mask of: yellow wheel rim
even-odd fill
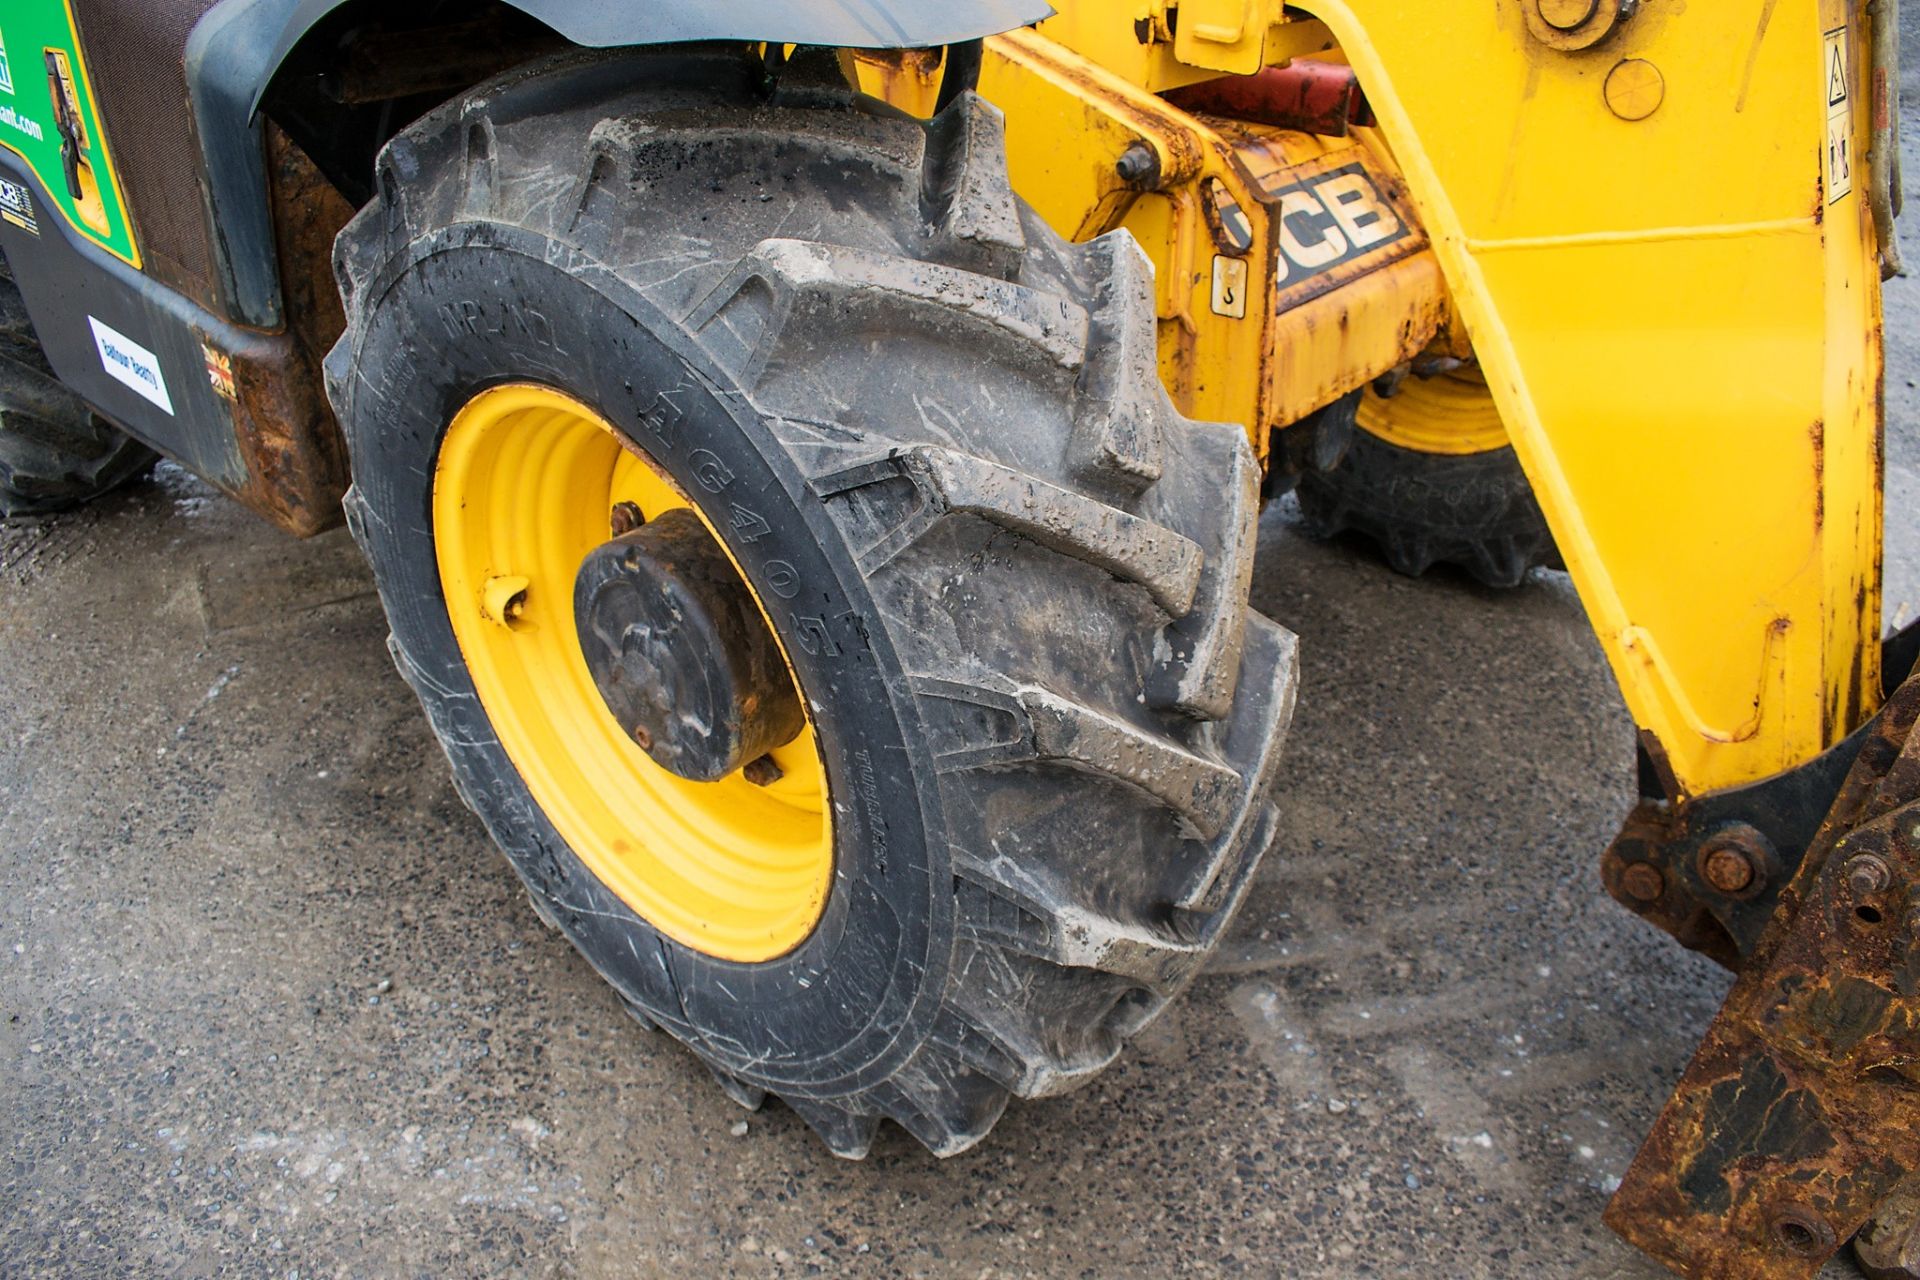
[[[1425,453],[1462,455],[1486,452],[1508,445],[1508,438],[1491,394],[1479,372],[1471,367],[1429,378],[1407,377],[1392,398],[1382,398],[1369,387],[1364,393],[1358,413],[1358,425],[1371,434],[1403,448]]]
[[[811,718],[800,736],[771,753],[783,776],[762,787],[737,772],[713,782],[692,782],[663,769],[634,742],[608,709],[582,654],[574,617],[574,580],[584,556],[609,538],[613,505],[634,502],[649,520],[675,507],[699,508],[592,408],[550,388],[516,384],[489,389],[468,402],[453,419],[436,458],[432,516],[441,583],[456,640],[499,741],[549,820],[593,874],[660,932],[704,954],[735,962],[763,962],[792,950],[810,935],[824,908],[832,873],[832,841],[824,768]]]

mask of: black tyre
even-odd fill
[[[154,453],[93,413],[83,400],[56,379],[35,334],[10,271],[0,259],[0,516],[38,515],[66,509],[97,496],[144,473],[156,459]]]
[[[722,54],[568,58],[478,90],[406,131],[381,157],[378,197],[342,235],[337,261],[351,324],[328,366],[354,469],[348,521],[373,565],[392,627],[391,648],[448,753],[460,791],[510,857],[535,902],[643,1018],[684,1040],[744,1104],[777,1093],[843,1157],[864,1155],[883,1117],[945,1155],[982,1138],[1012,1096],[1052,1094],[1084,1081],[1191,979],[1219,939],[1273,833],[1276,756],[1294,699],[1294,637],[1246,608],[1255,534],[1257,466],[1239,429],[1180,419],[1156,379],[1149,265],[1130,238],[1068,246],[1010,196],[996,112],[967,94],[927,128],[824,85],[767,96],[759,67]],[[428,512],[437,451],[458,406],[503,382],[547,385],[592,408],[695,500],[764,604],[812,714],[833,802],[833,878],[818,925],[792,951],[758,963],[729,962],[670,938],[587,870],[509,759],[450,626]]]
[[[1513,448],[1505,445],[1464,453],[1429,452],[1395,443],[1367,429],[1369,411],[1381,408],[1371,389],[1361,407],[1360,424],[1339,464],[1326,471],[1307,471],[1298,482],[1298,501],[1310,532],[1324,539],[1351,532],[1375,547],[1393,569],[1408,576],[1420,576],[1437,563],[1455,566],[1489,587],[1509,588],[1519,585],[1532,567],[1564,568],[1552,535]],[[1411,397],[1425,389],[1411,380],[1401,394]]]

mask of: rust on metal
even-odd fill
[[[1607,1210],[1608,1225],[1669,1267],[1696,1280],[1787,1280],[1814,1276],[1827,1257],[1885,1210],[1891,1217],[1896,1189],[1920,1161],[1920,940],[1908,923],[1920,901],[1920,719],[1920,676],[1898,690],[1870,727],[1834,802],[1731,993]]]
[[[1278,426],[1292,423],[1430,351],[1450,352],[1454,310],[1444,276],[1402,181],[1373,151],[1371,135],[1340,141],[1294,131],[1219,121],[1214,125],[1231,145],[1236,168],[1247,176],[1263,239],[1263,256],[1275,264],[1271,328],[1263,350],[1262,421]],[[1323,266],[1305,265],[1334,247],[1342,250]]]
[[[1658,900],[1667,891],[1666,877],[1658,867],[1643,862],[1629,865],[1622,873],[1622,885],[1626,893],[1638,901],[1651,903]]]
[[[1868,1280],[1920,1280],[1920,1179],[1909,1174],[1880,1204],[1873,1219],[1854,1240],[1855,1259]]]
[[[338,524],[349,474],[344,443],[323,390],[322,359],[344,328],[344,314],[330,271],[332,241],[354,210],[324,178],[303,151],[271,123],[266,129],[270,193],[287,327],[276,332],[225,331],[218,342],[209,334],[201,334],[207,374],[228,405],[241,478],[221,485],[232,497],[295,536],[309,536]]]
[[[1269,67],[1249,76],[1227,76],[1167,91],[1162,96],[1185,111],[1327,136],[1346,137],[1353,128],[1374,125],[1374,116],[1351,66],[1303,58],[1278,67]]]
[[[1186,186],[1210,168],[1218,175],[1226,168],[1221,140],[1193,127],[1191,119],[1164,99],[1029,30],[1019,28],[988,41],[990,75],[998,62],[1003,69],[1048,85],[1064,108],[1092,112],[1102,126],[1089,134],[1097,145],[1103,143],[1111,150],[1098,171],[1109,176],[1082,205],[1086,213],[1070,238],[1083,241],[1115,228],[1141,193],[1138,179],[1123,178],[1119,161],[1136,145],[1150,150],[1155,190]],[[1143,165],[1130,161],[1128,171],[1142,171]]]
[[[1692,892],[1679,860],[1670,852],[1682,837],[1677,837],[1671,816],[1649,802],[1645,802],[1629,817],[1603,857],[1601,865],[1603,883],[1611,895],[1624,906],[1666,931],[1684,946],[1703,953],[1728,968],[1738,968],[1741,954],[1727,931],[1700,896]]]
[[[324,391],[320,361],[344,328],[344,314],[330,272],[332,239],[352,216],[351,206],[324,178],[303,151],[274,126],[267,128],[271,196],[288,327],[282,333],[264,335],[225,355],[230,358],[234,385],[233,424],[247,479],[233,496],[277,525],[301,537],[337,525],[348,475],[344,444]]]
[[[1735,895],[1745,893],[1764,883],[1765,877],[1759,858],[1743,839],[1731,834],[1724,834],[1717,837],[1702,848],[1699,858],[1701,877],[1718,892]]]
[[[784,772],[771,756],[762,754],[744,766],[742,772],[746,780],[756,786],[769,786],[784,777]]]
[[[1062,112],[1087,112],[1097,143],[1092,163],[1057,164],[1052,142],[1009,128],[1010,163],[1048,174],[1038,211],[1076,242],[1127,226],[1146,244],[1165,247],[1155,285],[1163,375],[1176,405],[1192,416],[1245,422],[1257,453],[1267,455],[1274,435],[1416,358],[1465,359],[1472,352],[1429,240],[1385,143],[1370,128],[1335,137],[1211,114],[1197,116],[1032,32],[1014,31],[987,41],[983,90]],[[1236,383],[1207,381],[1208,368],[1257,369],[1255,402],[1246,404]],[[1204,347],[1217,353],[1209,362],[1193,358]]]
[[[609,523],[611,536],[616,538],[632,532],[646,523],[644,513],[636,503],[629,501],[622,501],[614,504],[610,511]]]

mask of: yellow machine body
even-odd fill
[[[1780,775],[1842,740],[1878,707],[1882,527],[1879,255],[1867,179],[1869,31],[1864,13],[1840,0],[1772,0],[1758,7],[1602,0],[1587,6],[1524,0],[1438,9],[1414,0],[1320,0],[1302,9],[1265,0],[1136,0],[1132,5],[1061,2],[1058,17],[987,42],[980,91],[1005,111],[1013,185],[1054,227],[1080,240],[1124,227],[1157,264],[1162,376],[1183,412],[1243,424],[1263,452],[1273,431],[1425,353],[1474,356],[1656,765],[1677,798]],[[1331,138],[1184,112],[1163,92],[1300,58],[1349,63],[1378,122]],[[862,86],[925,115],[941,69],[924,55],[856,55]],[[1464,449],[1487,447],[1487,413],[1456,412]],[[1354,212],[1361,230],[1404,224],[1388,243],[1355,245]],[[1353,252],[1314,268],[1336,236]],[[1420,443],[1445,453],[1444,419]]]

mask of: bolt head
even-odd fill
[[[613,505],[610,514],[610,528],[612,537],[620,537],[641,527],[646,521],[645,515],[637,504],[630,501],[621,501]]]
[[[1860,854],[1849,860],[1843,869],[1848,886],[1856,897],[1869,897],[1885,889],[1889,881],[1890,873],[1884,861],[1872,854]]]
[[[1654,902],[1664,894],[1666,887],[1666,878],[1661,869],[1649,863],[1631,863],[1621,871],[1620,884],[1627,895],[1636,901],[1644,903]]]
[[[762,755],[744,766],[742,772],[746,780],[753,785],[765,787],[770,785],[784,776],[784,772],[770,755]]]
[[[1542,20],[1557,30],[1570,31],[1584,24],[1592,18],[1598,6],[1598,0],[1538,0],[1537,8]]]
[[[1703,851],[1700,863],[1702,878],[1718,892],[1735,894],[1745,891],[1753,885],[1759,873],[1754,862],[1746,852],[1729,844],[1712,845]]]
[[[1137,186],[1151,185],[1157,180],[1159,167],[1158,159],[1152,148],[1143,142],[1135,142],[1128,147],[1115,163],[1116,174],[1126,183]]]

